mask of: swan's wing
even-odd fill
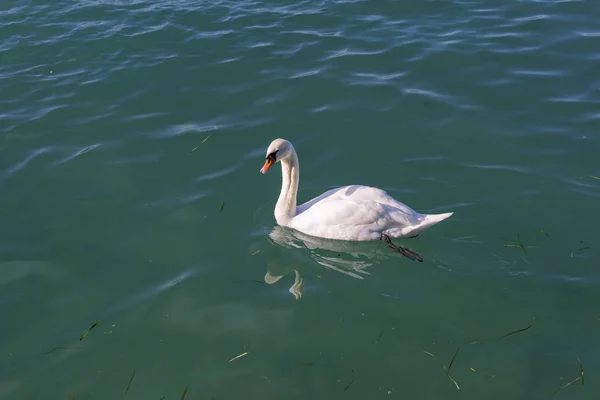
[[[346,188],[344,187],[340,188],[337,188],[329,190],[318,196],[302,204],[297,206],[297,215],[303,212],[317,203],[326,201],[330,201],[333,199],[339,198],[339,192]]]
[[[311,205],[311,207],[305,210],[294,218],[296,221],[300,221],[304,224],[318,224],[336,226],[373,224],[378,220],[383,211],[383,205],[377,203],[369,204],[366,202],[358,202],[348,199],[342,200],[334,198],[330,198],[317,202]]]
[[[382,204],[390,206],[399,210],[408,215],[412,215],[419,216],[419,213],[415,212],[412,208],[398,201],[392,197],[385,191],[376,187],[354,185],[342,188],[337,192],[338,198],[344,198],[351,199],[357,202],[373,201]]]
[[[380,189],[361,186],[351,186],[332,190],[321,196],[299,207],[299,212],[295,218],[292,227],[308,234],[317,236],[344,239],[356,239],[361,240],[376,239],[382,231],[395,227],[413,226],[419,223],[422,218],[420,214],[393,199]]]
[[[336,206],[342,205],[347,202],[346,209],[352,212],[354,207],[358,204],[362,204],[368,206],[376,206],[374,203],[381,205],[387,205],[400,212],[400,218],[399,223],[403,221],[405,217],[410,217],[411,221],[418,220],[421,215],[408,206],[394,199],[383,190],[369,186],[351,185],[329,190],[321,195],[297,207],[297,216],[317,206],[322,207],[333,204]],[[323,209],[320,213],[324,214],[327,210]],[[389,213],[393,210],[388,209]]]

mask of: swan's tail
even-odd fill
[[[453,215],[453,211],[448,213],[436,214],[425,214],[425,218],[421,224],[423,226],[426,228],[430,227],[446,219]]]
[[[392,229],[382,232],[393,238],[398,238],[415,237],[421,232],[431,227],[448,218],[453,215],[453,211],[448,213],[436,214],[419,214],[418,220],[409,225],[405,225],[401,228]]]
[[[408,232],[403,232],[408,236],[414,236],[446,219],[453,215],[453,211],[448,213],[436,214],[424,214],[424,217],[421,223],[409,230]]]

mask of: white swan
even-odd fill
[[[275,219],[280,226],[289,227],[305,234],[321,238],[354,241],[384,240],[393,250],[415,260],[423,261],[416,253],[393,244],[390,238],[414,237],[424,230],[450,217],[454,213],[432,214],[421,214],[394,199],[384,191],[374,187],[354,185],[332,189],[305,203],[297,206],[297,194],[299,182],[299,164],[297,154],[292,144],[284,139],[274,139],[266,151],[266,161],[260,171],[264,175],[276,162],[281,161],[282,169],[282,188],[274,211]]]

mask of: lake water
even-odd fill
[[[422,1],[341,1],[5,0],[0,8],[0,399],[180,399],[187,386],[186,399],[546,399],[571,380],[583,377],[558,392],[555,398],[592,399],[600,389],[600,276],[598,257],[600,181],[600,4],[596,1]],[[419,253],[425,261],[419,264],[392,252],[383,242],[355,243],[311,240],[277,226],[272,212],[282,183],[279,163],[266,175],[259,174],[269,142],[279,136],[290,140],[300,154],[300,202],[338,185],[361,184],[377,186],[422,213],[454,212],[454,216],[414,238],[395,241]]]

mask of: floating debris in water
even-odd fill
[[[509,239],[510,242],[514,242],[511,244],[505,244],[504,247],[518,247],[522,249],[526,255],[528,254],[526,249],[529,248],[533,248],[533,246],[528,245],[524,245],[520,239],[520,235],[518,233],[517,238],[517,240],[511,240]]]
[[[532,326],[533,325],[529,325],[529,326],[510,332],[497,338],[498,339],[502,339],[511,335],[525,331],[531,328]],[[491,341],[495,339],[483,339],[485,340],[474,341],[469,344],[474,344],[478,343]]]
[[[532,325],[530,325],[526,327],[521,329],[516,330],[506,334],[501,337],[502,338],[518,333],[525,331],[531,328]]]
[[[539,231],[544,234],[544,235],[548,237],[548,239],[552,240],[552,239],[548,233],[544,230],[543,229]]]
[[[245,282],[256,283],[265,284],[265,282],[258,280],[239,280],[235,282]]]
[[[577,252],[586,250],[592,248],[589,246],[583,246],[571,252],[571,258],[573,258],[574,254],[575,253]],[[580,240],[580,244],[582,244],[585,242],[581,241]]]
[[[125,391],[125,394],[127,394],[130,388],[130,387],[135,375],[135,369],[134,369],[130,379],[128,383],[127,387]]]
[[[222,202],[220,209],[219,213],[220,211],[220,214],[223,210],[225,205],[225,202]]]
[[[590,175],[591,178],[598,180],[600,180],[600,177],[596,176]]]
[[[448,367],[447,370],[446,369],[445,365],[443,365],[444,370],[446,370],[446,373],[449,380],[455,385],[458,390],[460,390],[460,388],[456,381],[455,380],[450,374],[450,370],[454,362],[459,350],[459,348],[457,348],[457,350],[450,362]]]
[[[245,352],[229,360],[229,362],[231,362],[248,354],[248,352]]]
[[[351,382],[344,388],[344,392],[345,391],[355,382],[354,369],[351,370],[352,374],[352,377]]]
[[[253,254],[252,252],[252,256],[253,256],[259,253],[261,251],[259,250],[255,251]]]
[[[56,347],[45,353],[45,354],[49,354],[55,351],[55,350],[62,349],[69,349],[69,347],[59,346],[60,347]]]
[[[581,379],[581,377],[577,377],[566,384],[557,389],[553,394],[553,396],[555,395],[561,390],[571,385]]]
[[[181,400],[184,400],[188,390],[188,389],[187,385],[184,390],[182,395]]]
[[[313,363],[311,362],[300,362],[300,365],[303,366],[313,366]]]
[[[435,357],[435,355],[429,352],[424,350],[423,352],[427,355],[432,356],[430,357]]]
[[[193,148],[191,152],[195,152],[194,151],[208,140],[212,134],[209,134],[201,143],[194,148]]]
[[[378,343],[382,337],[384,333],[384,331],[382,331],[379,336],[377,340],[376,339],[375,343]]]
[[[470,369],[472,372],[476,372],[476,370],[475,369],[471,367]]]
[[[90,331],[98,325],[100,321],[98,320],[97,320],[82,334],[79,340],[81,341],[87,336]]]

